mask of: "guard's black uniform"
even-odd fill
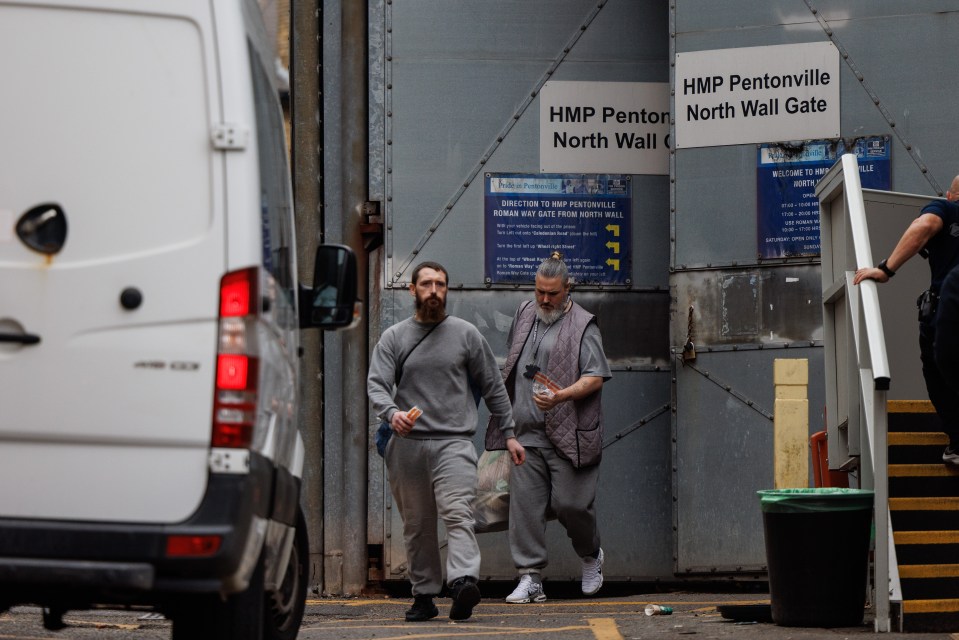
[[[959,380],[950,370],[959,366],[955,361],[959,355],[959,351],[955,352],[957,357],[943,357],[944,369],[938,367],[936,353],[937,321],[944,312],[947,318],[956,318],[959,311],[954,308],[959,302],[959,282],[954,283],[943,292],[942,287],[947,275],[959,264],[959,204],[943,200],[934,200],[924,207],[920,213],[933,213],[943,220],[943,228],[927,242],[926,247],[931,274],[930,291],[940,297],[939,307],[927,317],[920,319],[919,343],[923,374],[929,397],[942,423],[942,430],[949,435],[951,448],[959,449],[959,386],[950,382],[946,378]],[[947,348],[948,340],[939,344],[940,351]],[[943,331],[943,337],[952,337],[952,331]],[[951,360],[955,363],[948,366],[945,360]],[[949,301],[941,299],[943,295],[949,296]],[[945,330],[946,321],[941,324]]]

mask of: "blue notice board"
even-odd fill
[[[864,188],[888,190],[890,186],[890,141],[887,136],[856,139],[848,144],[842,140],[821,140],[807,141],[799,148],[773,144],[760,145],[758,154],[757,179],[758,254],[760,258],[778,258],[798,256],[812,256],[820,254],[819,202],[815,194],[815,185],[842,154],[855,152],[858,159],[861,183]]]
[[[560,250],[575,284],[627,285],[631,283],[631,177],[624,174],[533,174],[499,173],[486,175],[484,205],[485,229],[485,275],[487,283],[533,283],[538,265],[555,250]]]

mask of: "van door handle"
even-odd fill
[[[38,344],[41,340],[40,336],[33,334],[20,334],[0,333],[0,343],[18,343],[28,345]]]

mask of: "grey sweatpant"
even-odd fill
[[[599,474],[599,465],[577,469],[567,460],[561,457],[551,448],[527,447],[525,464],[510,467],[510,507],[508,536],[513,560],[519,574],[539,573],[547,566],[546,531],[547,507],[551,506],[559,521],[564,527],[577,555],[583,557],[599,550],[600,541],[594,505]]]
[[[442,519],[446,530],[448,543],[446,573],[448,583],[465,576],[479,577],[480,553],[474,532],[474,523],[471,506],[475,496],[477,481],[476,451],[471,439],[412,439],[393,435],[387,447],[385,456],[392,496],[402,518],[404,527],[404,539],[413,594],[438,595],[444,585],[438,534],[438,519]]]

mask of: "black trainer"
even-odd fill
[[[453,600],[449,615],[450,620],[465,620],[471,617],[473,608],[480,602],[481,596],[476,579],[472,577],[463,577],[454,581],[450,588],[452,600]]]
[[[406,611],[405,617],[407,622],[417,622],[429,620],[437,616],[439,612],[433,601],[433,596],[426,594],[419,594],[414,596],[414,601],[410,609]]]

